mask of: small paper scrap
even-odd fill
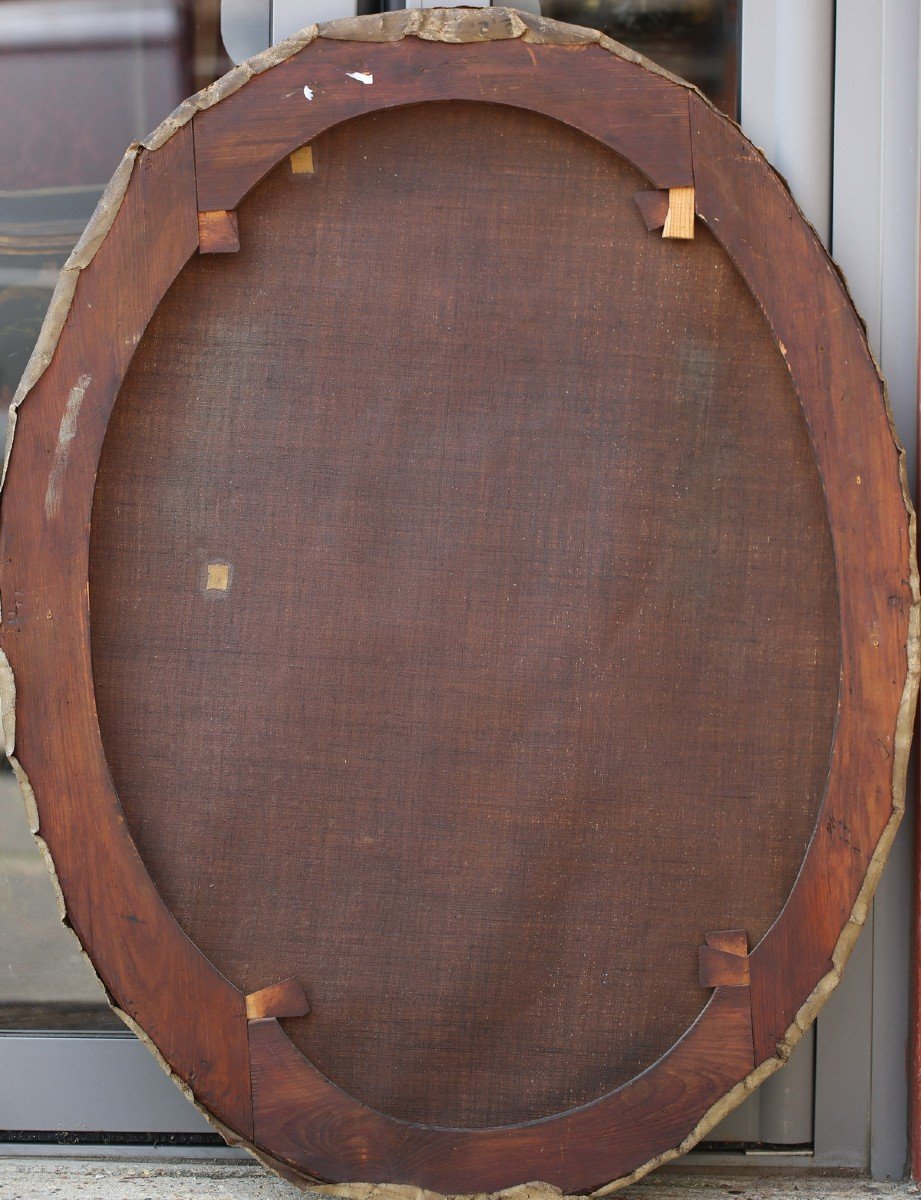
[[[373,84],[373,74],[362,72],[346,72],[347,76],[365,85],[369,85]]]
[[[305,98],[309,101],[313,99],[314,94],[311,88],[307,85],[304,85],[303,91]]]

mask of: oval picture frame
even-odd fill
[[[605,1192],[686,1151],[783,1062],[841,977],[903,811],[907,761],[918,681],[918,597],[914,517],[906,491],[903,456],[865,332],[841,277],[777,174],[738,129],[695,89],[598,34],[504,9],[404,11],[314,27],[253,59],[181,106],[145,142],[130,148],[60,278],[39,343],[14,401],[0,518],[4,737],[40,839],[47,848],[69,921],[119,1011],[220,1129],[286,1174],[312,1181],[409,1184],[443,1193],[483,1193],[538,1179],[570,1192]],[[750,289],[786,362],[807,425],[824,493],[837,573],[841,657],[837,722],[820,816],[790,896],[763,940],[749,948],[743,931],[712,930],[701,948],[701,979],[714,989],[700,1017],[664,1056],[628,1083],[591,1103],[546,1118],[498,1128],[452,1129],[414,1124],[374,1111],[327,1080],[293,1044],[279,1021],[306,1011],[303,990],[291,980],[247,995],[220,974],[182,930],[154,887],[125,822],[106,760],[94,696],[90,632],[89,539],[96,473],[112,409],[143,331],[184,264],[196,253],[234,252],[240,242],[234,211],[249,191],[277,164],[341,122],[387,107],[471,100],[526,109],[570,126],[623,157],[650,181],[638,204],[649,229],[682,238],[697,219],[713,234]],[[355,70],[373,78],[374,86],[344,86]]]

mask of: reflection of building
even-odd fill
[[[216,5],[197,5],[195,13],[175,0],[143,0],[129,5],[120,0],[20,0],[0,4],[0,130],[0,403],[7,405],[32,347],[57,272],[93,209],[101,191],[129,143],[156,125],[182,97],[220,74],[229,64],[217,51],[216,19],[205,20],[203,10]]]
[[[187,80],[181,58],[181,16],[170,0],[150,0],[129,9],[117,0],[26,0],[20,3],[0,5],[0,41],[5,51],[0,79],[0,104],[7,113],[15,112],[18,118],[0,128],[0,189],[44,198],[51,188],[58,204],[49,204],[52,213],[60,210],[62,188],[71,194],[80,189],[91,189],[106,181],[125,146],[183,94]]]
[[[735,51],[738,34],[738,0],[542,0],[541,14],[555,19],[600,29],[607,35],[630,46],[672,72],[693,82],[727,113],[737,119],[738,59]]]

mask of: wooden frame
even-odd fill
[[[917,688],[918,593],[913,516],[905,491],[902,457],[862,326],[837,272],[776,174],[733,125],[696,92],[596,34],[512,13],[419,10],[316,28],[254,60],[179,109],[145,144],[130,151],[63,274],[39,345],[13,407],[21,406],[1,506],[5,742],[56,870],[68,917],[114,1001],[212,1117],[277,1165],[302,1177],[413,1184],[442,1191],[489,1191],[541,1178],[568,1191],[611,1188],[689,1148],[782,1061],[839,979],[902,814],[907,756]],[[453,1130],[403,1123],[370,1110],[328,1082],[291,1043],[277,1022],[303,1002],[291,987],[246,997],[216,971],[181,930],[155,890],[125,825],[107,766],[95,709],[90,648],[88,540],[96,468],[112,407],[136,345],[161,298],[192,253],[235,250],[234,207],[270,168],[327,128],[380,107],[468,98],[528,108],[575,127],[625,157],[657,188],[682,193],[726,250],[758,302],[790,369],[821,475],[835,551],[842,646],[838,721],[821,815],[793,891],[773,926],[746,958],[738,935],[710,934],[701,978],[716,991],[699,1019],[667,1054],[641,1075],[598,1101],[549,1118],[497,1129]],[[349,71],[371,76],[375,86],[354,86]]]
[[[913,797],[915,818],[912,863],[914,875],[913,903],[911,915],[910,1026],[908,1053],[908,1128],[909,1174],[914,1181],[921,1179],[921,825],[917,816],[921,810],[921,778],[916,749],[914,765]],[[921,490],[921,355],[917,363],[917,392],[915,409],[916,429],[916,459],[915,500],[917,504]],[[921,285],[921,259],[918,260],[918,278]],[[919,339],[921,339],[921,312],[919,312]],[[916,713],[915,734],[920,718]]]
[[[918,814],[921,809],[921,777],[915,752],[913,796],[915,817],[912,863],[914,874],[914,886],[911,918],[910,1017],[910,1031],[908,1051],[908,1126],[909,1174],[914,1181],[921,1179],[921,883],[921,828],[918,823]],[[916,479],[915,498],[917,503],[919,490],[918,481],[918,466],[921,462],[921,361],[918,365],[918,393],[916,409]],[[918,718],[916,713],[915,730],[917,735]],[[921,278],[921,263],[919,263],[919,278]]]

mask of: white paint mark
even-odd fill
[[[362,72],[347,72],[347,77],[351,78],[365,85],[370,85],[374,83],[373,74]]]
[[[71,444],[75,436],[79,410],[93,376],[87,374],[82,374],[79,378],[69,394],[59,430],[58,438],[45,496],[45,506],[46,518],[53,519],[59,511],[61,496],[61,484],[68,460]]]
[[[303,89],[303,93],[306,99],[310,102],[314,97],[314,93],[312,89],[306,84]]]

